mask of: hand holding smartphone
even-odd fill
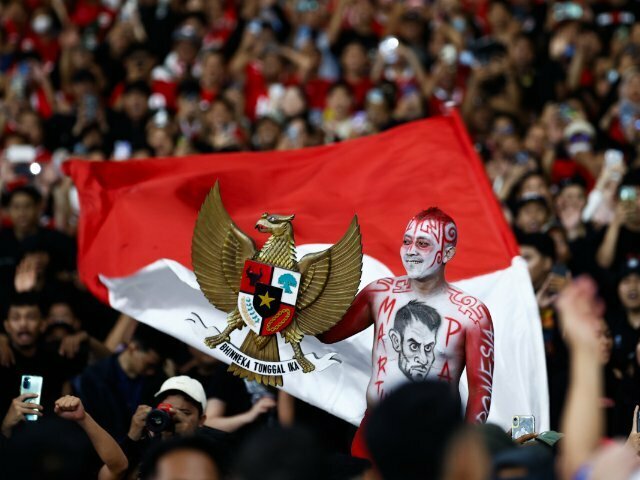
[[[34,394],[38,396],[31,398],[25,400],[25,403],[39,404],[40,402],[41,393],[43,381],[43,377],[39,376],[23,375],[21,380],[20,391],[20,395],[27,394]],[[25,419],[28,421],[35,421],[38,419],[38,415],[34,414],[25,414]]]
[[[512,420],[512,427],[511,429],[512,439],[515,440],[525,435],[535,433],[535,417],[532,415],[513,415]]]

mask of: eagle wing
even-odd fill
[[[197,280],[204,294],[211,304],[220,310],[227,312],[233,311],[236,307],[243,267],[246,259],[252,258],[256,252],[256,246],[253,240],[241,230],[233,221],[225,209],[221,199],[218,181],[205,199],[197,218],[192,243],[192,263]]]
[[[296,317],[292,323],[292,330],[290,334],[297,338],[303,335],[318,335],[328,330],[341,320],[355,297],[360,281],[362,270],[362,246],[360,229],[355,215],[343,238],[337,243],[325,251],[309,254],[303,257],[299,263],[299,268],[302,274],[300,292],[298,297]]]

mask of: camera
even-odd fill
[[[145,425],[148,431],[155,433],[160,433],[166,431],[173,431],[174,427],[172,405],[165,403],[161,403],[149,413],[146,419]]]
[[[26,376],[23,377],[23,382],[22,387],[26,390],[30,389],[31,387],[31,381],[30,377]]]

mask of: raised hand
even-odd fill
[[[86,413],[83,405],[80,399],[74,396],[66,395],[56,401],[54,410],[57,415],[64,419],[65,419],[77,422],[84,420]]]
[[[36,288],[38,277],[38,268],[36,260],[32,256],[27,256],[21,261],[17,267],[14,279],[14,285],[16,292],[20,293],[30,291]]]
[[[82,343],[88,339],[88,334],[84,331],[82,331],[77,333],[64,337],[61,341],[58,353],[62,356],[67,358],[72,359],[76,356],[79,350]]]
[[[276,407],[276,400],[271,397],[261,397],[252,407],[248,412],[252,422],[256,419],[262,414],[267,412],[272,409]]]
[[[589,277],[579,277],[563,289],[556,302],[560,315],[561,323],[567,340],[571,347],[590,348],[596,352],[599,347],[598,325],[602,316],[602,304],[597,300],[595,283]]]
[[[636,405],[633,415],[632,425],[632,429],[627,440],[626,444],[634,450],[639,457],[640,455],[640,433],[638,433],[638,423],[637,425],[639,407],[640,406]]]

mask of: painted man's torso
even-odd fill
[[[372,283],[365,289],[375,326],[374,343],[372,353],[372,375],[367,390],[367,403],[370,408],[399,386],[409,381],[416,381],[401,366],[400,358],[402,354],[394,346],[390,334],[399,310],[411,301],[416,300],[436,310],[440,317],[440,323],[435,333],[435,344],[433,348],[433,360],[420,370],[419,379],[446,381],[456,389],[464,368],[472,369],[480,382],[480,389],[484,384],[485,395],[480,395],[475,421],[486,421],[491,398],[493,363],[493,331],[488,310],[479,300],[445,283],[437,291],[425,294],[412,289],[412,280],[404,276],[393,278],[385,278]],[[421,363],[416,352],[414,364]]]
[[[457,238],[457,229],[452,219],[438,209],[430,209],[410,219],[403,237],[400,254],[407,276],[381,279],[370,284],[358,294],[341,322],[322,336],[321,340],[331,343],[345,339],[374,324],[375,328],[372,356],[372,374],[367,390],[367,403],[370,408],[403,383],[414,381],[435,380],[448,382],[456,390],[463,370],[467,368],[468,394],[466,420],[475,423],[486,422],[491,402],[494,353],[494,337],[491,316],[483,303],[447,283],[444,274],[445,265],[454,257]]]

